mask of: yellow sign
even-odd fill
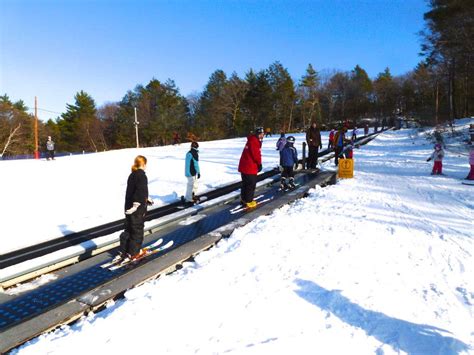
[[[341,178],[353,178],[354,167],[354,163],[353,159],[339,159],[338,166],[338,177]]]

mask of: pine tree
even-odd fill
[[[57,122],[60,128],[62,149],[69,151],[97,151],[104,148],[102,143],[102,130],[99,119],[97,119],[95,102],[91,96],[82,90],[75,95],[75,104],[67,104],[66,113],[62,114],[61,119]]]

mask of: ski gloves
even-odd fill
[[[130,215],[134,213],[135,211],[136,213],[136,211],[140,205],[141,204],[137,202],[133,202],[133,206],[129,209],[125,211],[126,216],[127,215]]]
[[[259,164],[258,167],[258,171],[259,173],[262,169],[262,164]]]

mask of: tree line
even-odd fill
[[[411,116],[427,124],[436,124],[473,114],[474,100],[473,89],[474,19],[474,4],[468,0],[431,0],[430,9],[424,16],[426,27],[420,34],[422,39],[421,54],[424,58],[411,72],[394,77],[388,68],[371,79],[363,68],[357,64],[351,71],[318,71],[309,63],[302,78],[294,80],[282,63],[276,61],[261,71],[248,70],[242,78],[236,72],[228,74],[219,69],[212,73],[202,92],[183,96],[172,79],[165,82],[153,79],[146,85],[139,85],[126,93],[120,102],[108,103],[99,108],[89,93],[78,91],[73,104],[67,104],[66,111],[54,120],[39,123],[40,143],[50,134],[56,142],[58,150],[67,152],[108,150],[135,146],[134,108],[138,113],[140,146],[153,146],[169,144],[177,132],[184,140],[188,136],[202,140],[222,139],[245,135],[257,126],[269,127],[273,132],[304,130],[313,120],[326,127],[335,127],[341,122],[347,120],[358,123],[365,118],[388,118],[398,115]],[[33,149],[33,118],[22,101],[13,102],[5,95],[0,97],[0,155],[32,154]]]

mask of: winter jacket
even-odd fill
[[[287,143],[280,153],[280,165],[283,167],[291,167],[298,163],[298,157],[296,148],[291,143]]]
[[[129,209],[133,206],[133,202],[137,202],[141,204],[141,206],[146,206],[146,202],[148,197],[148,182],[147,177],[143,169],[138,169],[130,174],[127,181],[127,185],[125,201],[125,210]]]
[[[329,134],[329,141],[332,142],[333,142],[334,138],[335,132],[334,130],[331,130]]]
[[[191,148],[191,150],[187,152],[185,162],[185,176],[188,177],[195,176],[200,173],[199,162],[198,149],[194,148]]]
[[[334,138],[334,146],[337,147],[342,148],[344,144],[345,138],[345,132],[341,130],[340,130],[336,132]]]
[[[435,161],[442,161],[442,160],[444,157],[444,153],[443,149],[439,149],[441,150],[436,150],[431,154],[430,159],[434,160]]]
[[[280,137],[277,142],[276,145],[277,150],[280,151],[285,147],[286,143],[286,137]]]
[[[258,167],[262,165],[261,154],[261,143],[259,139],[256,135],[249,135],[247,138],[247,142],[243,150],[240,160],[239,164],[238,171],[244,174],[251,175],[256,175],[258,172]]]
[[[50,151],[54,150],[54,141],[47,141],[46,143],[46,147],[48,151]]]
[[[471,149],[470,153],[469,162],[470,165],[474,165],[474,149]]]
[[[320,130],[317,128],[310,127],[307,131],[306,135],[306,139],[308,146],[310,146],[319,147],[321,144],[321,137]]]

